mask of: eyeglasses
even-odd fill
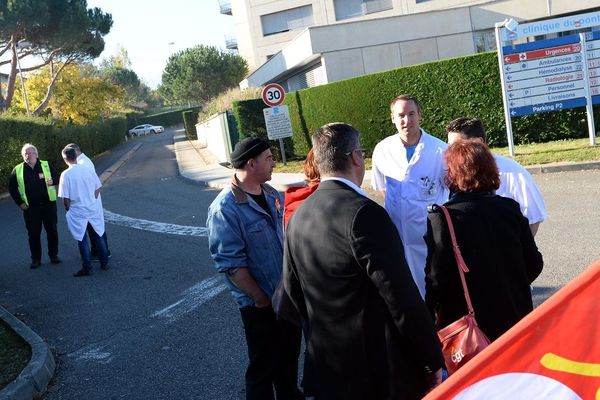
[[[349,156],[354,152],[360,152],[361,155],[363,159],[365,159],[367,154],[367,150],[362,148],[358,148],[344,154],[347,156]]]

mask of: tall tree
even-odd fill
[[[87,0],[0,0],[0,66],[10,64],[6,98],[0,93],[0,113],[9,108],[14,95],[18,62],[30,57],[36,61],[34,65],[22,69],[23,72],[33,71],[48,65],[51,78],[43,100],[32,113],[40,114],[48,105],[58,78],[63,69],[71,63],[98,57],[104,48],[103,36],[109,32],[112,25],[112,17],[99,8],[87,9]],[[55,67],[54,62],[59,62]]]
[[[205,103],[231,87],[237,86],[247,73],[247,63],[242,57],[210,46],[199,45],[179,52],[170,57],[163,72],[161,85],[159,91],[164,98],[172,102],[186,102]]]

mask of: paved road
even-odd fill
[[[0,254],[0,304],[24,321],[48,342],[57,358],[58,368],[46,399],[243,399],[242,379],[245,362],[245,346],[237,309],[214,272],[207,250],[207,242],[203,229],[208,205],[218,192],[178,178],[175,157],[172,150],[172,131],[135,141],[143,144],[130,161],[111,178],[103,192],[104,207],[111,222],[106,226],[113,255],[109,272],[97,269],[92,277],[75,279],[70,275],[79,268],[79,257],[76,244],[67,231],[62,210],[59,216],[62,264],[55,266],[47,264],[35,271],[29,270],[25,229],[19,212],[9,199],[0,201]],[[595,203],[600,196],[600,171],[535,175],[547,201],[550,217],[541,227],[537,239],[546,261],[546,269],[533,287],[538,303],[575,276],[600,255],[597,228],[600,224],[600,214]],[[127,142],[95,162],[100,170],[109,165],[133,145]]]
[[[56,356],[58,368],[46,399],[238,399],[242,390],[241,381],[231,378],[242,376],[245,350],[237,309],[214,272],[207,250],[207,239],[201,235],[203,230],[185,229],[172,225],[204,227],[208,206],[216,194],[214,190],[179,179],[172,149],[172,133],[140,138],[142,145],[130,161],[111,178],[103,191],[104,207],[120,225],[107,224],[109,245],[113,254],[110,270],[105,272],[96,267],[95,274],[88,278],[73,278],[71,274],[80,267],[76,243],[68,234],[62,210],[59,215],[60,254],[64,262],[57,266],[45,264],[39,270],[29,270],[26,235],[19,212],[9,199],[0,202],[0,251],[3,255],[0,279],[0,304],[25,322],[47,341]],[[128,227],[140,222],[132,219],[154,221],[171,225],[150,224],[142,221],[141,226],[154,232]],[[109,165],[105,160],[98,160],[98,166]],[[187,234],[180,235],[164,233],[165,230]]]

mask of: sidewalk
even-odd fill
[[[231,177],[235,171],[218,163],[217,159],[209,150],[202,146],[195,140],[191,141],[187,139],[183,133],[177,133],[174,137],[174,147],[181,176],[192,181],[204,184],[210,187],[222,189],[230,183]],[[278,190],[283,191],[290,186],[299,186],[304,184],[305,177],[303,173],[273,173],[271,181],[266,182]],[[371,171],[366,171],[362,187],[366,189],[371,187],[370,181]]]

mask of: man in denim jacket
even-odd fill
[[[232,294],[239,306],[248,348],[249,362],[245,376],[246,386],[246,399],[274,400],[273,386],[278,399],[300,399],[297,387],[297,368],[300,343],[300,329],[283,320],[277,320],[270,300],[281,279],[283,251],[283,198],[275,189],[264,183],[271,179],[272,170],[275,165],[268,143],[258,138],[247,138],[237,144],[232,155],[232,165],[236,170],[229,187],[223,189],[209,207],[207,225],[209,232],[209,248],[217,270],[223,274]]]

